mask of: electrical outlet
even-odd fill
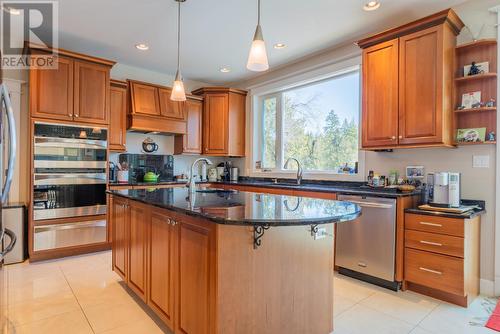
[[[473,168],[489,168],[489,164],[490,156],[488,155],[473,155]]]

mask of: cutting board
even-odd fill
[[[425,205],[421,205],[417,208],[424,210],[431,211],[443,212],[461,214],[469,211],[474,209],[476,207],[474,206],[461,206],[458,208],[434,207],[427,204],[423,204]]]

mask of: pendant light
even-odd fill
[[[247,69],[258,72],[262,71],[266,71],[269,67],[268,61],[265,44],[263,37],[262,30],[260,24],[260,0],[258,0],[258,20],[256,29],[252,43],[248,59],[247,65]]]
[[[180,21],[181,17],[181,2],[185,2],[187,0],[175,0],[178,4],[178,19],[177,52],[177,70],[175,78],[173,85],[170,99],[174,101],[186,101],[186,97],[181,73],[180,72],[180,29],[181,25]]]

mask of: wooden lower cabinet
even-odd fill
[[[111,210],[109,215],[112,234],[112,250],[113,248],[112,256],[113,270],[126,282],[128,274],[128,212],[127,201],[117,197],[110,196]]]
[[[444,217],[406,213],[404,272],[404,287],[417,292],[466,307],[472,302],[479,292],[479,242],[480,220],[479,216],[469,219]]]
[[[205,223],[205,224],[197,222],[195,218],[185,217],[178,224],[178,266],[175,270],[178,278],[177,291],[177,300],[178,312],[176,318],[175,333],[196,333],[203,334],[213,333],[215,329],[215,297],[213,294],[215,291],[216,274],[215,241],[215,226]]]
[[[163,210],[153,210],[151,213],[151,226],[149,230],[149,258],[148,262],[149,270],[147,303],[160,318],[172,329],[174,325],[174,311],[175,307],[174,303],[175,297],[175,269],[177,266],[176,252],[177,240],[177,228],[171,224],[172,217]]]
[[[150,227],[150,223],[148,220],[148,213],[145,205],[134,201],[129,201],[128,207],[129,225],[129,245],[128,280],[128,286],[142,299],[146,302],[147,274],[148,240],[148,232]]]

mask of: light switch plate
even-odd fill
[[[489,168],[489,164],[490,156],[488,155],[473,155],[473,168]]]

